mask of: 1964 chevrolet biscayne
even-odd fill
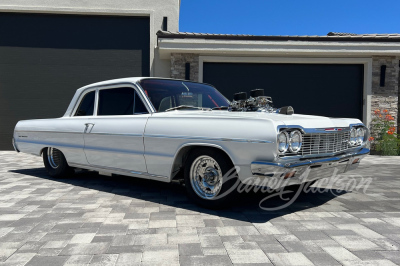
[[[51,177],[63,177],[74,172],[74,168],[93,170],[103,173],[125,175],[169,182],[176,178],[183,178],[189,196],[197,203],[207,207],[215,207],[223,205],[233,197],[235,184],[260,184],[274,189],[290,185],[299,185],[338,173],[342,173],[357,167],[363,157],[369,153],[367,146],[369,130],[357,119],[339,119],[316,116],[293,114],[292,107],[273,108],[271,98],[263,95],[263,90],[252,90],[249,99],[245,93],[236,93],[231,103],[212,86],[188,81],[156,78],[125,78],[97,83],[78,89],[63,117],[54,119],[30,120],[17,122],[12,143],[17,151],[43,156],[44,165]]]

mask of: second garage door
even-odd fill
[[[0,13],[0,150],[12,149],[11,140],[14,126],[18,120],[29,119],[59,117],[64,114],[77,88],[91,83],[109,79],[137,76],[149,76],[150,68],[150,26],[148,17],[86,16],[34,14]]]
[[[363,65],[353,64],[269,64],[247,63],[204,63],[203,72],[203,81],[212,84],[229,99],[232,100],[233,93],[243,91],[248,92],[253,89],[260,88],[264,89],[266,96],[272,96],[275,108],[289,105],[294,107],[295,113],[301,114],[320,115],[331,117],[345,117],[362,119],[363,97]]]

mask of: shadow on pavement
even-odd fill
[[[73,177],[62,179],[51,179],[44,168],[33,168],[31,169],[10,170],[10,172],[31,176],[71,185],[82,188],[96,190],[103,192],[115,194],[120,199],[132,199],[143,203],[143,208],[147,203],[156,204],[161,204],[172,207],[217,215],[221,217],[245,222],[256,223],[263,223],[275,218],[295,212],[320,206],[340,195],[349,193],[345,191],[338,191],[334,189],[316,193],[308,192],[301,192],[293,203],[289,206],[279,210],[271,211],[262,210],[259,206],[260,201],[267,197],[272,195],[273,193],[252,192],[240,194],[229,208],[220,210],[210,210],[202,208],[192,203],[186,196],[185,186],[175,183],[167,183],[156,181],[123,176],[107,176],[99,175],[95,172],[84,172],[75,174]],[[278,196],[275,196],[264,202],[261,206],[270,208],[284,205],[288,202],[282,199]],[[289,198],[293,197],[295,193],[284,194],[284,198]]]

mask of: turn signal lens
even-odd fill
[[[296,171],[291,171],[293,172],[289,172],[285,174],[284,179],[291,178],[295,175]]]

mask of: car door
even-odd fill
[[[91,117],[93,117],[94,113],[96,94],[96,89],[90,89],[82,93],[77,102],[75,109],[70,117],[66,117],[56,120],[57,123],[53,124],[53,131],[57,132],[57,133],[49,135],[46,141],[57,144],[53,146],[57,146],[63,153],[67,160],[71,164],[84,165],[88,164],[84,151],[84,131],[85,125]]]
[[[84,142],[85,142],[84,150],[89,164],[95,167],[122,170],[133,172],[147,172],[144,154],[143,132],[150,115],[141,98],[133,86],[123,86],[115,87],[99,88],[97,94],[97,110],[96,115],[89,119],[85,124]]]

